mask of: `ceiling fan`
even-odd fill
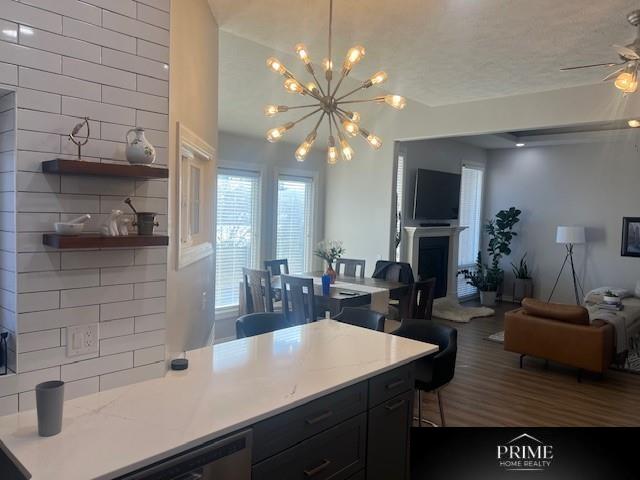
[[[615,79],[614,85],[625,94],[637,92],[638,86],[638,71],[640,67],[640,27],[640,10],[635,10],[627,15],[627,19],[632,26],[639,28],[635,40],[631,43],[625,46],[613,45],[614,49],[620,58],[621,62],[610,62],[578,66],[562,68],[561,71],[569,71],[586,68],[601,67],[620,67],[606,76],[602,81],[609,81]]]

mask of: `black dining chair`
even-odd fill
[[[239,317],[236,321],[236,336],[238,339],[243,338],[250,337],[286,328],[290,326],[282,313],[266,312],[268,313],[255,313],[249,314]]]
[[[264,260],[264,268],[270,272],[272,276],[277,276],[283,274],[288,275],[289,273],[288,259],[275,259],[271,260]]]
[[[242,268],[244,295],[244,313],[273,312],[273,291],[271,283],[271,276],[268,270],[259,270]]]
[[[315,296],[313,278],[308,278],[285,275],[281,275],[281,288],[282,294],[283,312],[288,322],[292,325],[298,325],[312,322],[316,320]]]
[[[344,307],[339,314],[333,317],[334,320],[364,328],[384,332],[385,316],[378,312],[363,308],[351,307]]]
[[[421,319],[432,320],[432,314],[436,282],[436,278],[430,278],[426,280],[415,282],[412,287],[412,292],[409,307],[408,318],[415,319]]]
[[[419,359],[415,361],[416,368],[415,373],[415,387],[418,391],[418,416],[419,426],[422,426],[422,392],[434,392],[437,398],[441,421],[441,426],[445,426],[445,417],[443,404],[440,391],[454,378],[457,349],[457,329],[434,322],[428,322],[418,319],[403,319],[401,325],[393,334],[402,337],[438,345],[439,349],[437,353]]]
[[[342,275],[352,277],[357,277],[364,278],[365,269],[366,261],[358,259],[347,259],[341,258],[336,260],[336,266],[335,270],[338,275]]]
[[[384,260],[377,260],[372,277],[373,278],[394,282],[408,284],[414,284],[414,277],[411,265],[405,262],[388,261]],[[404,295],[390,298],[389,307],[387,319],[399,321],[403,318],[409,318],[408,311],[408,307],[409,295]]]

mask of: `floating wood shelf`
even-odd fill
[[[101,163],[77,160],[54,159],[42,162],[42,171],[45,173],[79,175],[104,176],[119,177],[127,177],[151,179],[161,179],[168,178],[169,174],[169,169],[162,167],[152,167],[144,165],[115,164],[109,163]]]
[[[133,235],[113,237],[98,235],[100,234],[83,234],[75,236],[66,236],[52,233],[50,234],[43,234],[43,244],[52,247],[60,249],[111,248],[141,247],[150,246],[167,246],[169,243],[169,237],[165,235]]]

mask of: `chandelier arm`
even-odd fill
[[[332,113],[330,117],[330,121],[332,120],[335,126],[338,137],[340,141],[344,140],[343,132],[340,129],[335,117],[337,116],[333,113]]]
[[[333,0],[330,0],[329,5],[329,18],[328,41],[328,59],[330,68],[332,68],[332,34],[333,12]],[[327,93],[331,93],[331,76],[327,76]]]
[[[333,91],[332,96],[335,97],[342,83],[346,76],[344,69],[343,68],[343,72],[340,78]]]
[[[297,120],[291,123],[293,124],[292,127],[296,125],[304,120],[308,118],[316,113],[320,112],[322,109],[323,108],[319,108],[303,116]]]
[[[338,105],[353,104],[358,103],[362,103],[375,102],[379,103],[384,101],[384,97],[374,97],[376,98],[358,100],[338,101],[335,103]]]
[[[323,111],[320,117],[313,130],[313,131],[317,132],[318,129],[326,113],[327,112]]]
[[[319,89],[322,96],[323,97],[326,95],[322,86],[315,73],[313,69],[311,69],[310,72]]]
[[[361,85],[356,88],[352,90],[347,93],[336,99],[337,102],[359,91],[365,88],[364,85]]]
[[[315,103],[317,104],[310,104],[295,106],[287,106],[287,109],[290,110],[315,107],[319,107],[322,105],[319,103]]]

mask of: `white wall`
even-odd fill
[[[327,186],[325,236],[343,240],[348,250],[374,264],[377,257],[388,257],[391,243],[393,140],[446,137],[486,133],[492,133],[553,126],[572,125],[617,119],[626,119],[640,115],[640,95],[623,97],[609,84],[575,88],[432,108],[410,101],[405,111],[397,112],[379,106],[363,115],[363,125],[383,138],[384,144],[381,150],[372,153],[363,142],[356,142],[356,158],[347,164],[341,163],[327,170]]]
[[[514,205],[523,211],[518,228],[519,236],[513,243],[513,253],[509,261],[517,260],[523,252],[527,252],[535,283],[535,296],[546,299],[552,288],[565,254],[564,246],[555,244],[556,225],[581,225],[587,227],[587,246],[575,246],[578,269],[586,290],[607,285],[633,289],[640,276],[640,259],[620,256],[622,216],[640,216],[640,166],[637,147],[640,136],[634,130],[625,141],[499,150],[489,150],[485,195],[485,211],[487,216]],[[574,302],[570,273],[568,268],[560,282],[554,300]],[[512,274],[508,262],[504,262],[507,273],[505,295],[510,295]]]
[[[399,142],[399,148],[405,153],[404,200],[403,204],[404,226],[418,226],[422,220],[414,220],[413,215],[415,195],[415,180],[418,169],[427,169],[451,173],[461,174],[463,164],[469,164],[485,166],[487,158],[487,151],[481,148],[455,141],[454,139],[438,139],[434,140],[424,140],[404,142]]]
[[[216,149],[218,145],[217,119],[218,115],[218,27],[206,0],[172,0],[171,58],[170,137],[170,177],[176,179],[177,158],[176,135],[177,122],[180,122]],[[170,230],[173,234],[172,243],[169,250],[167,303],[168,307],[168,346],[171,353],[201,347],[213,341],[215,257],[211,256],[180,270],[176,270],[176,257],[175,212],[177,184],[173,181],[170,190]],[[210,202],[214,203],[216,179],[214,166],[205,173],[207,189],[206,194]]]
[[[103,0],[53,2],[45,0],[22,1],[0,0],[1,29],[18,32],[16,36],[3,36],[0,42],[0,82],[17,88],[17,155],[15,169],[16,232],[12,239],[16,250],[17,298],[14,313],[17,320],[17,376],[0,379],[0,397],[12,407],[1,412],[34,408],[34,386],[44,380],[63,379],[67,384],[65,394],[67,399],[164,374],[166,248],[89,251],[59,251],[42,245],[42,232],[52,231],[54,222],[89,212],[94,218],[88,230],[95,230],[112,208],[124,208],[123,200],[130,195],[138,209],[160,213],[161,231],[167,230],[167,182],[46,175],[41,172],[41,162],[57,157],[74,158],[75,147],[65,138],[80,116],[91,116],[92,137],[83,154],[90,161],[124,162],[125,132],[135,126],[147,127],[150,140],[158,147],[158,164],[168,163],[169,0],[107,2]],[[66,357],[66,329],[70,324],[101,322],[100,354]]]

